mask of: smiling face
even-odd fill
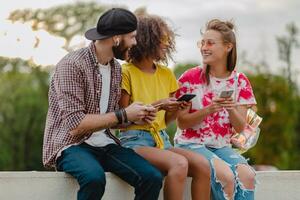
[[[156,56],[158,57],[152,58],[155,60],[160,61],[158,60],[163,60],[167,58],[167,55],[169,51],[170,41],[170,39],[167,33],[165,32],[164,31],[160,39],[160,43],[157,49],[158,54]]]
[[[203,35],[203,39],[198,42],[198,46],[200,49],[203,59],[203,63],[211,66],[218,65],[225,63],[226,65],[228,53],[230,52],[232,48],[232,44],[224,41],[220,32],[213,30],[207,30]]]

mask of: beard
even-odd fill
[[[113,46],[112,49],[114,56],[116,59],[125,60],[127,56],[127,50],[130,48],[126,47],[125,48],[124,40],[122,40],[118,46]]]

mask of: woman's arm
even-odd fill
[[[237,106],[237,107],[231,110],[228,110],[229,114],[229,118],[232,125],[236,132],[242,132],[244,129],[246,125],[246,124],[247,106]]]
[[[215,112],[221,111],[222,107],[217,101],[213,101],[210,105],[202,109],[196,111],[192,113],[189,113],[190,107],[191,105],[188,107],[184,109],[179,111],[177,120],[177,124],[180,129],[186,129],[194,126],[201,123],[205,117]]]
[[[170,104],[165,106],[170,109],[166,109],[165,117],[165,121],[166,125],[167,125],[176,119],[178,116],[179,111],[181,107],[181,103],[177,101],[177,99],[175,97],[175,92],[171,93],[170,94],[170,98],[167,100],[169,100],[168,103]]]
[[[188,108],[181,110],[178,113],[177,122],[177,126],[181,129],[186,129],[194,126],[201,123],[204,118],[209,114],[208,109],[206,108],[199,110],[196,111],[192,113],[189,113],[190,107],[190,105]]]
[[[122,89],[121,92],[121,97],[119,102],[119,106],[122,108],[123,108],[127,107],[130,103],[130,95],[125,91],[127,90]]]
[[[237,105],[235,101],[231,98],[227,98],[223,101],[219,103],[228,111],[229,115],[230,122],[237,133],[243,131],[246,125],[247,106],[245,105]]]

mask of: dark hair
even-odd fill
[[[167,63],[168,58],[172,59],[171,53],[175,51],[175,34],[173,31],[161,17],[154,15],[142,14],[137,16],[138,20],[137,33],[136,39],[138,44],[131,48],[129,52],[129,61],[133,62],[137,61],[141,61],[143,58],[147,58],[152,57],[155,61],[160,62]],[[161,57],[158,50],[159,50],[162,39],[167,36],[168,44],[165,57]]]
[[[222,21],[218,19],[212,19],[214,20],[210,20],[206,25],[206,31],[211,30],[213,30],[219,32],[222,36],[223,42],[226,43],[231,43],[233,46],[231,50],[228,54],[227,59],[227,66],[226,64],[227,71],[228,71],[232,72],[235,68],[237,59],[236,37],[235,36],[234,29],[234,25],[232,22],[226,21]],[[210,81],[209,78],[209,73],[210,67],[208,64],[207,67],[205,71],[205,76],[207,83],[208,85]]]

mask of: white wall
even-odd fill
[[[76,193],[78,186],[77,182],[70,176],[61,172],[0,172],[0,200],[76,200]],[[273,172],[258,172],[257,177],[258,181],[257,190],[255,195],[257,200],[300,200],[299,194],[300,190],[300,171],[275,171]],[[134,195],[132,187],[128,185],[120,179],[112,174],[107,173],[107,182],[106,189],[103,200],[132,200]],[[189,190],[191,178],[186,183],[185,200],[191,199]],[[160,195],[160,200],[162,200],[162,191]]]

